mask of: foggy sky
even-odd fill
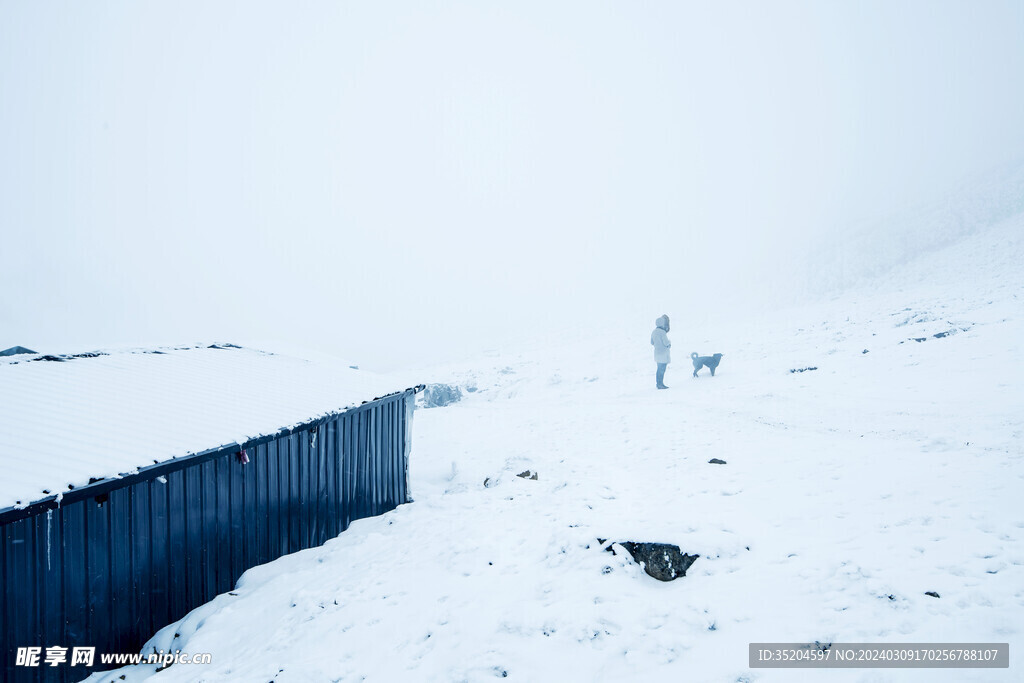
[[[500,346],[503,339],[568,325],[641,320],[643,344],[657,314],[693,312],[710,298],[757,306],[802,279],[794,246],[937,195],[969,176],[1024,158],[1024,2],[516,2],[236,2],[0,2],[0,348],[18,344],[53,353],[106,346],[276,339],[340,354],[370,367],[386,369]]]

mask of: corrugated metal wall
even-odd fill
[[[0,522],[0,577],[3,599],[0,609],[0,636],[6,681],[76,681],[99,669],[99,653],[135,653],[157,630],[232,587],[245,570],[288,553],[318,545],[345,530],[351,521],[385,512],[407,500],[407,461],[414,396],[412,390],[245,445],[250,463],[240,463],[237,446],[155,467],[117,487],[117,482],[81,489],[76,500],[69,494],[59,507]],[[69,647],[96,646],[96,667],[15,667],[17,647]]]

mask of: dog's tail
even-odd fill
[[[690,354],[691,359],[695,359],[698,357],[698,353],[696,352],[694,352]]]

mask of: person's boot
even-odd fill
[[[666,389],[670,388],[666,385],[663,384],[658,386],[657,387],[658,390]]]

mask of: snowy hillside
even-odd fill
[[[963,238],[986,230],[1024,212],[1024,163],[1004,165],[965,181],[942,196],[922,205],[910,206],[885,217],[856,225],[836,233],[824,232],[813,237],[809,265],[803,273],[812,288],[840,289],[863,285],[866,279],[873,278],[926,252],[948,246]]]
[[[797,681],[1012,681],[1024,670],[1024,358],[1024,214],[926,255],[827,303],[740,320],[717,310],[700,329],[674,317],[667,391],[655,391],[648,328],[577,336],[415,378],[459,384],[465,397],[451,406],[416,411],[410,481],[415,501],[379,518],[360,520],[334,541],[247,571],[236,588],[159,633],[148,648],[214,654],[209,668],[177,664],[155,675],[157,681],[460,680],[580,681],[603,680]],[[1010,642],[1011,669],[833,670],[749,669],[748,642]],[[598,539],[668,542],[701,556],[682,579],[657,582],[627,558],[604,551]],[[689,352],[725,353],[716,377],[691,378]],[[142,680],[155,669],[137,666],[91,680]],[[515,476],[527,469],[539,474],[536,480]]]

